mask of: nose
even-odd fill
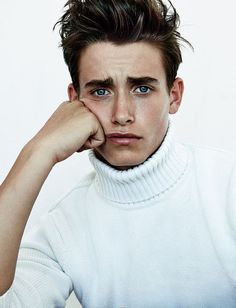
[[[134,114],[135,109],[131,98],[127,95],[118,94],[113,103],[112,117],[112,121],[114,124],[118,124],[123,126],[129,124],[133,123],[135,119]]]

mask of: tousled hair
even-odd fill
[[[166,75],[167,87],[170,90],[176,77],[179,66],[182,61],[180,46],[181,41],[191,46],[187,40],[182,37],[178,31],[180,20],[175,8],[172,3],[168,0],[168,5],[160,0],[68,0],[65,6],[65,12],[54,27],[60,25],[61,46],[63,49],[64,58],[69,70],[72,80],[75,89],[79,92],[79,70],[78,65],[81,52],[88,46],[97,42],[111,42],[117,45],[142,41],[151,43],[158,47],[161,52],[163,64]]]

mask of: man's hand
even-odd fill
[[[97,147],[103,143],[105,139],[102,127],[95,115],[80,101],[76,100],[75,101],[62,103],[45,124],[32,141],[36,146],[37,149],[43,148],[51,157],[54,163],[64,160],[70,156],[75,152]]]

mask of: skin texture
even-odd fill
[[[98,119],[103,129],[105,136],[105,142],[96,149],[97,156],[118,169],[126,169],[140,164],[146,160],[160,145],[163,140],[167,130],[169,113],[173,114],[177,112],[181,102],[183,91],[183,81],[179,78],[175,79],[172,89],[168,91],[166,83],[166,77],[162,62],[161,52],[157,47],[145,42],[140,42],[118,46],[108,42],[94,43],[85,49],[81,56],[79,64],[79,74],[80,88],[79,99]],[[139,139],[126,140],[126,144],[119,144],[112,142],[108,136],[111,133],[126,133],[138,135]],[[71,84],[68,89],[70,100],[77,99],[78,95]],[[130,82],[130,78],[139,78],[141,77],[150,77],[156,80],[155,82],[149,80]],[[96,80],[96,83],[91,83],[92,80]],[[104,85],[104,80],[108,80]]]

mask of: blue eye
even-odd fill
[[[104,96],[110,93],[105,89],[98,89],[94,91],[93,94],[95,94],[97,96]]]
[[[145,86],[138,86],[140,87],[136,88],[136,91],[141,94],[145,94],[149,93],[151,89],[149,87]]]

